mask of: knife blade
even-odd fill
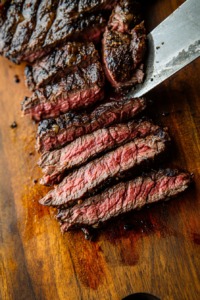
[[[145,94],[159,84],[164,81],[175,73],[200,56],[200,0],[187,0],[176,10],[153,30],[147,37],[147,46],[148,56],[146,62],[146,78],[143,84],[136,85],[135,90],[129,94],[132,97],[139,97]]]

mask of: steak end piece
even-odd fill
[[[103,37],[102,43],[103,51],[102,50],[103,57],[102,59],[105,73],[112,86],[116,88],[127,87],[137,83],[142,83],[144,75],[142,61],[143,61],[146,49],[146,31],[144,26],[144,22],[141,22],[140,9],[140,4],[136,1],[129,1],[121,0],[116,6],[111,16]]]
[[[142,164],[153,161],[167,150],[170,139],[169,135],[163,131],[158,131],[157,133],[149,135],[144,138],[137,138],[130,142],[108,153],[103,156],[92,161],[65,177],[61,183],[53,190],[48,193],[45,197],[40,200],[41,204],[49,206],[72,206],[76,204],[78,200],[86,197],[90,194],[97,193],[99,188],[108,183],[120,178],[122,178]]]
[[[128,98],[116,95],[114,99],[110,99],[106,102],[98,106],[89,114],[84,113],[80,114],[74,113],[67,113],[63,115],[56,119],[52,119],[44,120],[39,123],[38,130],[37,138],[36,147],[39,153],[44,153],[47,151],[58,149],[71,142],[77,138],[83,135],[88,134],[97,130],[104,127],[108,127],[114,124],[125,122],[129,119],[133,118],[146,108],[147,104],[147,100],[140,98],[134,98],[128,99]]]
[[[162,170],[156,173],[154,172],[148,174],[144,177],[139,177],[133,180],[126,182],[122,182],[115,186],[100,194],[85,200],[82,204],[78,204],[74,207],[63,210],[60,210],[57,216],[57,220],[61,223],[61,229],[62,233],[72,229],[82,228],[84,227],[89,229],[91,227],[96,228],[103,225],[122,214],[127,213],[132,210],[140,209],[144,206],[160,201],[166,201],[177,196],[188,188],[192,180],[192,176],[188,173],[165,169],[167,170]]]
[[[109,81],[113,87],[117,88],[122,87],[127,87],[133,85],[137,83],[142,83],[144,77],[143,66],[142,61],[144,57],[146,49],[146,31],[144,27],[144,21],[142,23],[136,26],[132,31],[132,36],[128,33],[123,33],[115,31],[109,30],[107,27],[102,41],[103,51],[103,65],[106,76]]]
[[[62,78],[54,84],[49,84],[44,87],[37,90],[28,98],[26,98],[22,103],[21,108],[23,112],[23,115],[31,115],[34,120],[39,121],[45,119],[57,117],[62,113],[79,109],[95,104],[98,101],[103,99],[104,95],[104,83],[105,79],[101,64],[98,62],[94,63],[85,68],[80,68],[74,73],[69,74]]]

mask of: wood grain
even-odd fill
[[[0,58],[0,217],[0,300],[39,300],[120,299],[131,293],[142,292],[152,293],[163,300],[169,300],[200,299],[200,159],[200,86],[199,82],[200,66],[200,58],[194,62],[155,89],[147,96],[156,102],[146,113],[158,123],[168,126],[173,140],[173,150],[165,164],[172,167],[187,169],[195,174],[195,184],[184,194],[177,199],[164,205],[158,204],[151,208],[132,214],[132,220],[135,224],[135,231],[124,231],[123,226],[128,221],[120,220],[115,224],[110,225],[106,230],[100,230],[98,237],[95,242],[89,242],[84,239],[84,235],[80,232],[74,232],[61,235],[58,225],[54,218],[54,210],[40,206],[37,202],[49,190],[32,181],[41,177],[40,171],[36,164],[38,159],[34,146],[35,140],[36,127],[29,118],[20,118],[20,104],[28,93],[24,85],[23,71],[24,65],[16,66],[4,58]],[[150,2],[146,9],[147,26],[149,31],[155,27],[183,2],[182,0],[156,0]],[[12,130],[9,126],[13,121],[17,122],[18,127]],[[15,83],[14,75],[19,75],[20,83]]]

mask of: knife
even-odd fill
[[[159,84],[164,81],[175,73],[200,56],[200,0],[187,0],[176,10],[152,31],[147,37],[147,42],[148,56],[146,62],[146,78],[143,84],[136,85],[135,90],[129,94],[132,97],[139,97],[145,94]]]

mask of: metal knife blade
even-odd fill
[[[147,37],[148,56],[146,63],[146,78],[143,84],[138,84],[133,92],[129,93],[131,97],[139,97],[145,94],[159,84],[200,56],[200,0],[187,0],[176,10],[150,33]]]

